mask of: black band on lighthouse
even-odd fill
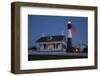
[[[72,28],[71,24],[66,25],[68,26],[68,29],[71,29]]]

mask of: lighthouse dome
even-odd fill
[[[69,19],[68,24],[71,24],[71,21]]]

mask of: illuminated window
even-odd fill
[[[53,44],[49,44],[51,45],[48,45],[49,49],[54,49],[54,45]]]

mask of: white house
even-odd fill
[[[38,50],[41,51],[65,51],[66,49],[66,39],[64,35],[56,35],[54,36],[47,36],[41,37],[37,40],[36,41],[37,47],[38,45]]]

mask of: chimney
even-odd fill
[[[64,35],[64,32],[62,31],[61,35]]]
[[[46,36],[45,35],[44,31],[42,34],[42,37]]]

